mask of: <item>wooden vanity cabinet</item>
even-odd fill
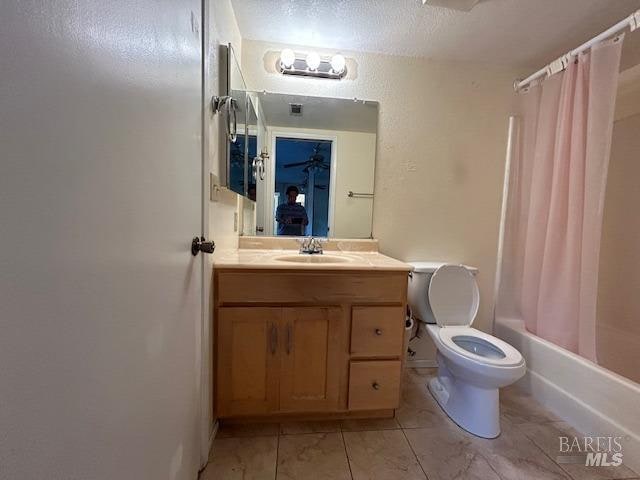
[[[280,359],[280,389],[279,410],[283,412],[301,412],[310,411],[319,412],[337,410],[340,375],[342,325],[343,321],[341,308],[323,307],[291,307],[282,309],[281,326],[284,336]]]
[[[218,270],[214,273],[215,293],[215,411],[219,418],[237,418],[276,415],[347,416],[351,413],[374,411],[392,413],[399,403],[400,382],[404,352],[404,314],[406,306],[406,272],[354,272],[248,271],[235,270]]]
[[[259,307],[234,307],[232,308],[220,308],[217,313],[218,324],[217,333],[217,381],[218,413],[220,417],[264,414],[278,410],[278,383],[280,363],[277,346],[281,312],[281,308]]]

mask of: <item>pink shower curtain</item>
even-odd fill
[[[502,275],[496,314],[523,317],[527,329],[543,338],[592,360],[596,360],[595,325],[599,254],[604,196],[610,149],[622,40],[621,36],[593,47],[589,53],[582,54],[562,72],[532,86],[518,97],[519,123],[516,153],[512,159],[506,217]]]

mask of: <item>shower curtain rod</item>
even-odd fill
[[[613,26],[574,49],[568,53],[552,62],[523,80],[516,80],[514,83],[514,89],[517,91],[526,86],[536,79],[546,76],[550,76],[565,69],[569,62],[569,59],[592,47],[594,45],[614,35],[623,31],[627,28],[633,31],[640,27],[640,9],[633,13]]]

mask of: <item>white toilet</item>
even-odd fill
[[[433,262],[409,262],[414,268],[409,280],[408,299],[414,317],[428,324],[427,329],[437,348],[438,376],[429,381],[429,390],[442,408],[455,423],[472,434],[486,438],[495,438],[500,434],[499,411],[499,388],[512,384],[525,374],[526,364],[520,352],[506,342],[471,327],[479,306],[479,291],[474,276],[476,270],[470,267]]]

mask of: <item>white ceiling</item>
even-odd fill
[[[349,50],[462,61],[472,61],[528,67],[541,66],[607,28],[639,8],[640,0],[482,0],[470,13],[423,5],[421,0],[232,0],[233,5],[242,37],[246,39],[340,50]]]
[[[260,103],[265,115],[267,125],[285,127],[345,131],[355,131],[371,133],[377,133],[378,111],[378,103],[369,101],[366,102],[324,97],[317,97],[271,93],[259,93]],[[289,112],[290,103],[298,103],[303,105],[303,116],[291,116]]]

